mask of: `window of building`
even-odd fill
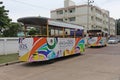
[[[63,10],[59,10],[61,11],[57,11],[57,14],[63,14]]]
[[[59,21],[63,21],[63,19],[56,19]]]
[[[97,17],[96,16],[96,21],[101,22],[102,22],[102,19],[101,19]]]
[[[65,10],[65,14],[67,11],[68,10]]]
[[[103,20],[103,24],[106,24],[105,20],[104,22]]]
[[[66,22],[68,19],[65,19]]]
[[[75,12],[75,8],[71,8],[73,9],[69,9],[69,13],[74,13]]]
[[[96,9],[96,12],[99,14],[101,14],[101,11],[98,9]]]
[[[92,28],[94,28],[94,25],[92,25]]]
[[[64,18],[63,21],[65,21],[65,22],[69,20],[66,18]]]
[[[91,7],[91,11],[93,11],[93,7]]]
[[[71,17],[70,16],[69,21],[75,21],[77,19],[75,17]]]
[[[93,18],[95,17],[91,16],[91,20],[95,19]]]

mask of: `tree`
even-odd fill
[[[116,22],[117,31],[117,35],[120,35],[120,19],[116,20],[117,24]]]
[[[9,11],[4,9],[6,8],[3,6],[2,7],[3,2],[0,2],[0,36],[1,36],[4,29],[7,28],[11,20],[10,18],[9,20],[8,13]]]
[[[28,33],[30,35],[35,35],[39,34],[39,30],[38,30],[34,28],[33,28],[29,30]]]
[[[17,37],[18,31],[19,33],[22,29],[22,25],[21,27],[18,23],[13,22],[9,24],[11,25],[3,31],[3,36],[6,37]]]

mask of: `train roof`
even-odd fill
[[[62,27],[70,28],[81,29],[85,29],[83,27],[75,24],[65,23],[67,22],[58,21],[51,19],[43,17],[22,17],[24,18],[20,18],[16,21],[23,23],[23,24],[36,25],[47,25],[47,22],[49,26],[50,25]]]
[[[22,17],[24,18],[19,18],[17,21],[22,23],[26,25],[26,24],[33,25],[46,25],[47,23],[48,18],[40,17]]]

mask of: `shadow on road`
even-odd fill
[[[64,57],[54,59],[46,61],[42,61],[34,62],[26,62],[23,64],[21,65],[28,67],[33,67],[42,66],[49,65],[55,62],[61,61],[69,59],[80,56],[80,55],[84,55],[82,54],[74,54],[76,55],[72,55]]]
[[[87,48],[94,49],[98,49],[101,48],[99,49],[104,48],[108,46],[102,47],[104,46],[97,46],[93,47],[89,47]]]

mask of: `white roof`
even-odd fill
[[[59,25],[61,27],[71,28],[80,29],[85,29],[81,26],[72,24],[63,22],[51,20],[48,20],[48,24],[51,25],[58,26]]]

